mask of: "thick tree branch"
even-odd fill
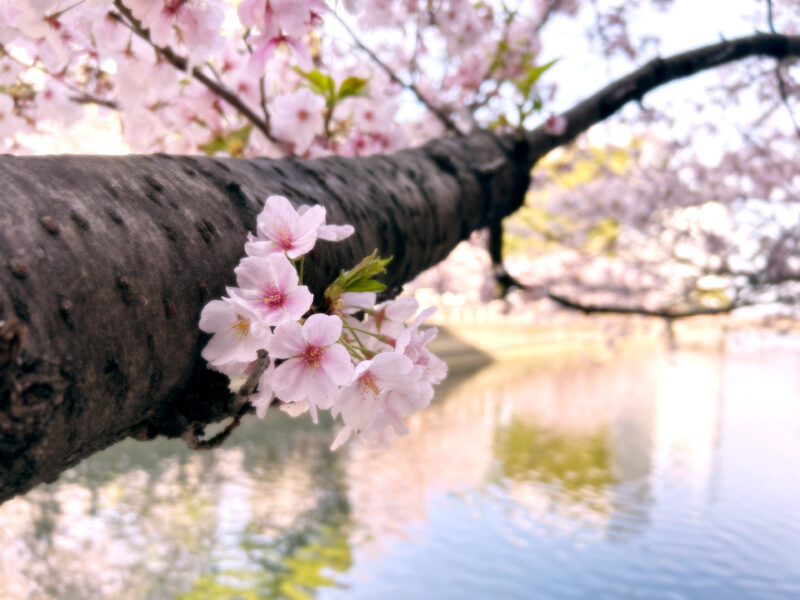
[[[184,436],[188,424],[201,424],[186,438],[197,439],[203,424],[242,414],[243,405],[227,391],[227,378],[206,369],[199,352],[208,338],[197,329],[201,307],[234,283],[233,269],[243,255],[243,244],[268,194],[282,194],[297,203],[316,203],[327,207],[329,223],[354,223],[358,235],[336,244],[321,242],[305,263],[305,280],[318,296],[334,277],[374,250],[395,257],[385,280],[392,294],[420,271],[442,260],[461,239],[520,207],[529,181],[526,146],[481,133],[468,137],[443,139],[413,150],[361,159],[253,160],[158,156],[93,157],[89,156],[0,157],[0,321],[4,321],[0,345],[0,500],[57,477],[64,468],[125,437]]]
[[[542,125],[526,134],[531,147],[533,163],[555,148],[570,142],[593,125],[602,121],[615,113],[629,102],[641,100],[646,93],[667,83],[713,68],[752,56],[767,56],[779,59],[800,55],[800,36],[791,36],[776,34],[758,34],[750,36],[727,40],[664,58],[656,58],[624,77],[608,85],[562,114],[567,120],[567,128],[562,135],[549,135]]]

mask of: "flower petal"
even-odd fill
[[[313,295],[306,286],[300,286],[295,289],[284,298],[283,307],[291,320],[296,320],[302,317],[309,309],[313,301]]]
[[[208,333],[214,333],[221,330],[226,329],[236,320],[234,311],[230,304],[220,300],[212,300],[202,310],[200,319],[199,328]]]
[[[330,224],[320,226],[317,231],[317,237],[324,240],[337,242],[347,238],[355,232],[354,227],[348,224],[344,225],[336,225]]]
[[[275,254],[268,257],[268,269],[271,277],[270,282],[274,284],[279,290],[285,293],[290,291],[296,288],[298,284],[298,274],[291,262],[282,254]]]
[[[307,399],[309,387],[308,369],[303,359],[295,358],[288,360],[276,367],[274,376],[272,381],[272,385],[276,395],[284,402],[298,402]]]
[[[407,296],[396,299],[385,304],[385,313],[387,318],[396,322],[404,322],[413,316],[420,306],[418,302],[414,297]]]
[[[305,401],[282,404],[278,407],[290,416],[294,418],[308,411],[309,409],[309,403]]]
[[[346,349],[340,344],[335,344],[328,347],[325,351],[320,361],[320,368],[332,382],[338,385],[342,385],[346,383],[351,379],[354,369],[350,356]]]
[[[317,347],[321,347],[331,345],[339,339],[342,329],[342,322],[340,318],[334,315],[314,314],[309,317],[302,327],[302,334],[305,340],[310,344]]]
[[[293,320],[282,324],[276,327],[267,345],[267,351],[272,358],[288,358],[296,356],[302,353],[305,349],[306,345],[303,335],[303,330],[301,325]]]
[[[294,224],[298,218],[298,213],[288,199],[282,196],[277,195],[273,195],[266,198],[265,209],[262,213],[266,220],[273,221],[277,218],[283,221],[288,225]]]
[[[346,442],[347,442],[350,437],[352,433],[352,429],[346,426],[344,426],[337,434],[330,448],[331,452],[335,450]]]

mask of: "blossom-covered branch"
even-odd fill
[[[133,32],[151,45],[166,60],[178,70],[187,72],[244,116],[251,124],[257,128],[270,140],[288,150],[286,142],[278,139],[274,136],[267,120],[261,118],[232,91],[210,77],[198,66],[190,66],[189,61],[185,58],[177,54],[170,48],[166,46],[158,46],[151,39],[149,30],[142,26],[141,22],[135,18],[131,10],[120,0],[114,0],[114,5],[121,14],[116,17],[130,27]]]
[[[357,47],[367,54],[372,61],[393,81],[403,88],[407,89],[412,92],[417,99],[443,124],[448,131],[460,135],[460,131],[447,113],[442,109],[434,105],[421,91],[414,83],[406,82],[371,49],[362,42],[355,32],[337,15],[334,15],[342,27],[346,30],[353,40]]]
[[[565,124],[563,130],[555,133],[543,125],[527,133],[534,162],[552,150],[570,142],[594,125],[614,114],[629,102],[641,100],[645,94],[672,81],[693,75],[700,72],[749,57],[764,56],[780,59],[800,55],[800,35],[760,34],[722,41],[664,58],[656,58],[622,78],[611,83],[562,114]]]

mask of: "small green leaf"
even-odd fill
[[[219,136],[212,140],[204,144],[198,145],[198,149],[210,156],[220,152],[225,152],[234,157],[237,157],[242,155],[249,142],[249,138],[252,131],[252,125],[247,125],[224,136]]]
[[[349,286],[347,291],[352,292],[379,292],[386,289],[386,285],[378,281],[367,279],[363,279],[354,283]]]
[[[337,100],[341,100],[348,97],[357,96],[363,96],[366,92],[366,88],[368,81],[370,80],[356,77],[348,77],[340,85],[337,95]]]
[[[335,91],[335,81],[329,76],[316,69],[308,72],[303,71],[295,66],[294,70],[308,82],[308,87],[315,93],[325,98],[329,106],[335,101],[336,94]]]
[[[206,155],[211,156],[219,152],[223,152],[225,149],[225,143],[221,137],[218,137],[206,143],[198,145],[198,149],[206,154]]]
[[[378,256],[376,250],[363,259],[354,267],[347,271],[342,271],[338,278],[328,286],[324,294],[327,304],[332,307],[336,306],[342,294],[349,292],[382,292],[387,286],[373,278],[386,272],[385,267],[393,258],[384,259]]]
[[[526,65],[525,70],[525,74],[519,79],[514,82],[515,85],[525,99],[529,98],[533,87],[543,74],[556,64],[561,59],[554,59],[542,65],[536,66],[530,65]]]

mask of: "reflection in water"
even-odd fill
[[[411,435],[398,439],[390,450],[378,454],[356,444],[334,454],[327,450],[331,432],[279,414],[243,425],[224,449],[206,454],[187,451],[179,441],[125,442],[95,456],[65,474],[60,480],[0,506],[0,598],[180,598],[505,597],[516,598],[602,595],[660,597],[783,597],[800,595],[800,476],[800,346],[772,349],[769,342],[731,337],[726,353],[637,354],[606,362],[561,357],[493,365],[468,378],[451,382],[434,405],[410,420]]]
[[[603,429],[585,436],[545,430],[514,419],[507,427],[499,428],[495,451],[497,459],[501,462],[503,476],[514,481],[534,481],[556,485],[568,497],[579,500],[586,494],[599,491],[615,482],[611,469],[611,441],[607,430]]]

